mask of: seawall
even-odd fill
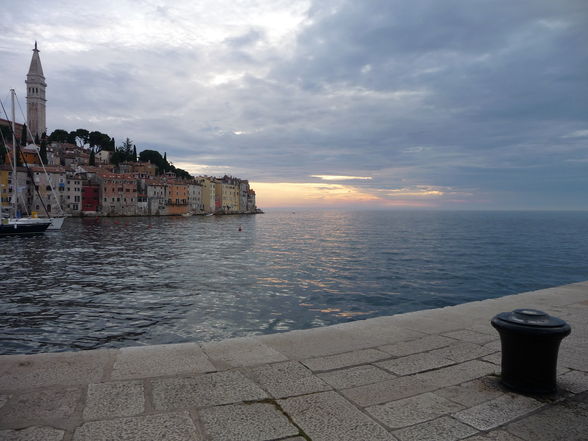
[[[587,440],[588,421],[588,282],[584,282],[444,308],[376,318],[321,328],[201,344],[195,343],[62,353],[0,356],[0,440],[189,440],[193,441],[282,440],[298,441],[459,440]],[[508,391],[499,382],[501,353],[499,337],[489,323],[494,314],[522,307],[540,309],[569,322],[573,333],[562,342],[558,367],[559,392],[546,396],[525,396]]]

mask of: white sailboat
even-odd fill
[[[51,224],[51,220],[27,216],[25,217],[19,216],[17,202],[18,188],[16,166],[17,161],[16,150],[15,123],[15,107],[14,105],[15,93],[14,89],[11,89],[12,117],[12,151],[13,155],[12,162],[12,184],[11,213],[6,217],[3,216],[1,204],[0,205],[0,236],[6,235],[27,234],[34,234],[43,233]]]

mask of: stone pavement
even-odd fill
[[[52,441],[73,440],[263,441],[276,440],[303,441],[455,440],[494,441],[588,440],[588,281],[549,289],[444,308],[378,318],[315,329],[202,344],[193,343],[81,352],[0,357],[0,440]],[[560,391],[551,396],[525,396],[509,392],[499,385],[500,349],[498,334],[488,323],[495,314],[521,307],[541,309],[569,322],[573,333],[562,342],[558,367]]]

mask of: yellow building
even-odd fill
[[[202,199],[203,211],[207,213],[213,213],[216,211],[215,204],[215,182],[214,178],[208,177],[198,177],[197,180],[202,186]]]
[[[215,206],[217,211],[227,213],[235,213],[239,212],[239,202],[240,186],[238,180],[231,178],[224,178],[216,181],[215,184]]]
[[[9,180],[11,177],[11,170],[9,166],[4,165],[0,165],[0,199],[2,206],[2,211],[7,210],[10,205]]]

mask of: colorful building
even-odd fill
[[[101,214],[109,216],[128,216],[137,215],[137,208],[138,204],[137,197],[137,180],[134,176],[127,174],[120,174],[105,173],[97,175],[97,180],[100,186]]]

